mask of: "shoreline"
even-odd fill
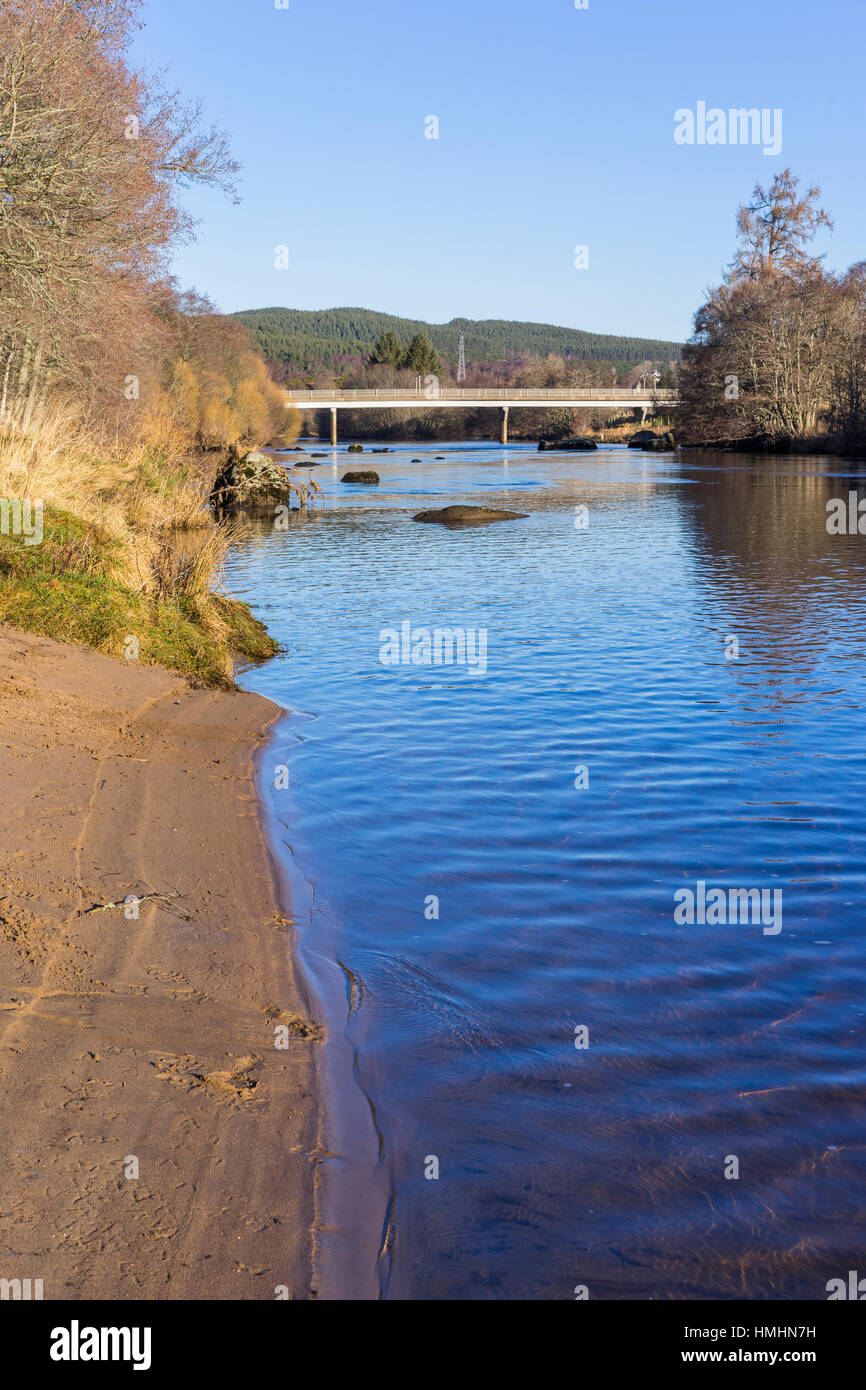
[[[256,694],[193,689],[178,676],[0,626],[0,768],[6,813],[0,835],[0,1207],[5,1217],[0,1245],[0,1279],[43,1280],[44,1299],[314,1299],[315,1173],[322,1156],[316,1060],[323,1029],[311,1019],[258,790],[259,763],[281,709]]]
[[[312,716],[281,707],[279,716],[269,725],[267,742],[259,748],[256,760],[262,827],[277,883],[293,924],[293,955],[302,992],[309,998],[309,1010],[321,1023],[324,1036],[315,1053],[315,1085],[319,1117],[319,1142],[314,1174],[314,1224],[313,1265],[317,1296],[324,1300],[378,1301],[387,1297],[391,1259],[390,1215],[394,1197],[375,1120],[375,1106],[358,1077],[358,1051],[347,1034],[359,1001],[352,996],[332,923],[320,915],[313,922],[318,889],[296,855],[291,823],[280,810],[283,793],[273,793],[273,779],[265,774],[265,759],[272,757],[274,765],[290,766],[298,732]]]

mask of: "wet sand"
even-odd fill
[[[259,813],[253,760],[279,710],[257,695],[195,691],[174,676],[0,627],[0,1279],[42,1279],[45,1299],[261,1299],[313,1297],[314,1181],[321,1149],[314,1077],[319,1038],[293,965],[291,935]]]

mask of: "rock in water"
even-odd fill
[[[587,437],[580,437],[576,436],[557,441],[539,440],[538,450],[563,450],[586,451],[596,450],[598,446],[595,441]]]
[[[674,435],[670,432],[665,432],[657,437],[654,443],[651,447],[656,451],[674,451],[677,447]]]
[[[413,521],[425,523],[437,523],[449,527],[475,526],[488,524],[499,521],[525,518],[527,514],[478,506],[464,505],[453,505],[446,508],[426,511],[415,515]]]
[[[640,430],[628,442],[628,448],[638,448],[651,451],[673,451],[677,448],[674,436],[670,431],[657,435],[651,430]]]
[[[232,451],[214,484],[211,496],[212,503],[217,510],[227,512],[243,511],[250,512],[271,510],[275,505],[289,505],[292,497],[292,487],[286,469],[275,461],[256,451],[252,451],[241,457]]]
[[[341,480],[344,483],[353,483],[374,485],[379,483],[380,479],[378,474],[375,471],[369,470],[367,471],[351,471],[346,473]]]
[[[359,443],[353,443],[348,446],[347,453],[364,453],[364,446]]]

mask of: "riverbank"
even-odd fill
[[[758,455],[801,456],[859,458],[865,454],[863,441],[852,440],[840,434],[824,434],[799,438],[761,436],[741,439],[723,439],[712,442],[685,442],[679,445],[682,449],[699,450],[717,453],[724,452]]]
[[[313,1297],[311,1236],[319,1120],[313,1079],[320,1028],[310,1018],[292,956],[291,937],[260,818],[253,760],[279,710],[259,695],[194,689],[178,676],[0,626],[0,773],[5,813],[0,834],[0,985],[0,1279],[42,1279],[45,1299],[260,1299]]]

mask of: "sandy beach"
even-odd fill
[[[290,930],[259,814],[253,762],[278,708],[256,695],[193,690],[179,677],[0,627],[0,1075],[0,1279],[42,1279],[45,1299],[311,1299],[314,1191],[319,1142],[313,1075],[319,1038],[293,968]]]

